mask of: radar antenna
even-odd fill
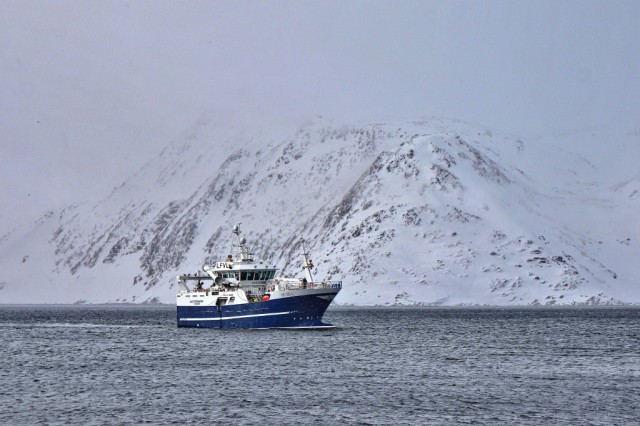
[[[241,236],[240,223],[239,223],[233,227],[233,233],[237,236],[238,240],[238,246],[240,253],[240,262],[245,261],[249,262],[253,260],[248,248],[246,245],[246,239]]]

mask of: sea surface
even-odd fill
[[[640,308],[516,308],[330,309],[324,317],[338,328],[320,331],[178,329],[175,325],[175,308],[164,306],[0,306],[0,425],[230,424],[235,425],[432,425],[461,424],[486,425],[640,425]]]

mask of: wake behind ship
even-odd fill
[[[342,288],[342,281],[330,281],[314,282],[311,271],[314,265],[305,250],[304,241],[302,242],[304,265],[303,263],[304,277],[298,279],[276,278],[277,269],[262,262],[255,262],[241,235],[239,224],[232,229],[238,240],[239,260],[234,260],[231,254],[226,260],[203,266],[204,273],[181,275],[177,277],[180,287],[177,297],[177,327],[234,328],[333,328],[334,326],[323,322],[322,318],[328,306]],[[192,288],[188,285],[193,282]],[[204,285],[211,282],[209,286]]]

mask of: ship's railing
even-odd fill
[[[327,281],[308,283],[302,282],[298,280],[283,280],[278,283],[269,285],[268,288],[269,291],[280,290],[290,290],[313,289],[325,288],[336,289],[342,289],[342,281]]]

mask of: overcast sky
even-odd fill
[[[636,129],[640,108],[640,1],[451,1],[139,1],[0,1],[0,136],[2,160],[2,231],[21,209],[37,210],[109,190],[121,174],[127,174],[181,133],[205,112],[270,110],[299,120],[319,114],[340,120],[408,120],[434,115],[466,120],[527,137],[588,128]]]

